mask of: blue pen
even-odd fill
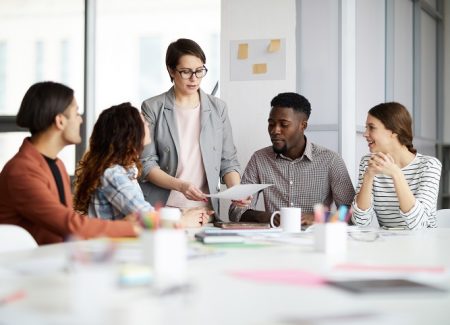
[[[348,211],[348,207],[345,205],[341,205],[339,208],[338,213],[339,211],[339,221],[345,221],[347,212]]]

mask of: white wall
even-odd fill
[[[312,107],[312,112],[306,134],[310,140],[339,152],[346,163],[351,177],[356,186],[357,169],[361,156],[368,152],[367,144],[362,135],[368,110],[376,104],[387,101],[397,101],[402,103],[410,110],[417,125],[414,144],[420,153],[435,155],[436,119],[435,72],[431,71],[435,62],[434,39],[436,24],[427,14],[421,11],[420,37],[424,39],[418,61],[414,61],[413,18],[414,1],[408,0],[296,0],[222,0],[221,49],[221,97],[228,103],[233,130],[240,161],[244,168],[254,150],[271,144],[266,130],[270,99],[278,93],[286,91],[297,91],[310,100]],[[236,82],[229,79],[230,61],[229,41],[235,40],[261,39],[261,38],[285,38],[287,43],[286,80]],[[446,53],[450,53],[450,1],[445,1],[446,8],[445,43]],[[450,56],[446,54],[445,61],[445,94],[450,94]],[[419,70],[421,86],[418,93],[414,92],[413,67]],[[450,95],[444,100],[446,111],[446,125],[450,125]],[[450,128],[445,129],[445,139],[450,143]]]
[[[367,109],[385,99],[385,81],[384,15],[385,11],[384,2],[376,0],[344,0],[340,2],[333,0],[304,0],[300,1],[284,0],[228,0],[222,2],[221,71],[221,97],[228,103],[235,140],[238,149],[240,161],[244,167],[255,150],[271,144],[266,130],[270,101],[277,93],[287,91],[297,91],[306,97],[311,102],[312,112],[306,134],[310,140],[341,153],[346,163],[353,181],[355,182],[357,166],[360,158],[367,150],[364,139],[356,134],[357,129],[361,130],[365,122]],[[287,46],[286,80],[264,81],[230,81],[229,75],[230,65],[230,55],[229,44],[231,40],[261,39],[262,38],[285,38]]]
[[[340,82],[341,51],[349,48],[341,49],[339,41],[341,37],[339,25],[339,2],[332,0],[317,1],[313,0],[296,1],[297,21],[297,40],[299,44],[297,51],[297,58],[298,70],[296,90],[303,95],[310,101],[312,110],[307,129],[305,133],[309,140],[320,144],[338,152],[341,143],[339,137],[339,128],[341,100],[350,99],[351,103],[354,96],[341,96],[341,89],[337,86]],[[350,67],[355,64],[353,59],[347,70],[350,80],[354,79],[354,70]],[[354,103],[345,106],[349,109],[354,107]],[[349,89],[352,94],[353,84]],[[354,51],[350,44],[350,51]],[[355,118],[353,113],[350,118]],[[349,25],[351,30],[351,21]]]
[[[233,128],[233,133],[238,152],[238,157],[243,170],[254,151],[271,144],[267,131],[267,121],[270,109],[270,100],[280,92],[296,91],[296,44],[295,33],[296,23],[295,0],[223,0],[221,8],[222,12],[221,21],[221,75],[220,84],[221,96],[228,104],[230,120]],[[286,80],[249,81],[230,81],[230,41],[239,40],[253,40],[256,39],[286,39]],[[228,214],[228,207],[230,202],[224,200],[221,204],[221,217],[225,219]],[[262,199],[257,206],[262,209]]]
[[[450,124],[450,1],[444,1],[445,18],[444,19],[444,46],[446,55],[444,57],[444,95],[444,112],[445,110],[444,118],[446,127],[444,127],[444,142],[450,143],[450,127],[448,127]]]
[[[393,2],[394,8],[392,44],[387,55],[392,55],[393,65],[388,67],[391,74],[389,77],[393,79],[387,92],[386,100],[395,100],[405,105],[411,112],[413,105],[413,72],[411,68],[413,65],[413,38],[412,34],[413,24],[411,18],[413,14],[413,2],[410,0],[397,0]]]
[[[296,62],[295,58],[296,52],[295,33],[296,17],[294,0],[227,0],[222,2],[221,41],[221,78],[220,82],[221,96],[228,104],[230,118],[233,128],[234,139],[238,150],[238,157],[244,169],[253,151],[271,144],[267,131],[267,121],[270,108],[270,102],[273,97],[280,92],[295,91],[296,83]],[[230,81],[230,41],[235,40],[268,39],[284,38],[286,42],[286,80],[257,81]]]
[[[337,131],[338,120],[339,94],[339,88],[335,86],[339,83],[339,22],[338,11],[339,13],[338,1],[332,0],[317,1],[315,0],[306,0],[302,1],[297,1],[297,8],[299,28],[298,29],[300,43],[297,52],[297,59],[299,63],[299,72],[297,88],[302,95],[303,95],[310,101],[312,108],[311,116],[309,120],[310,129],[325,129],[327,125],[328,128]]]
[[[367,112],[370,108],[384,101],[385,97],[385,53],[386,49],[385,44],[385,36],[386,32],[385,25],[385,2],[376,0],[357,0],[356,5],[356,96],[357,118],[356,122],[359,128],[363,128],[366,122]]]

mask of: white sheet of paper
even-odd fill
[[[212,198],[226,199],[233,200],[239,200],[244,199],[253,194],[263,189],[273,185],[274,184],[239,184],[241,185],[236,185],[226,190],[214,194],[205,195]]]

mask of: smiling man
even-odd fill
[[[283,207],[300,207],[302,211],[302,224],[311,224],[313,220],[313,207],[317,202],[329,207],[333,202],[338,206],[351,204],[355,194],[347,169],[343,160],[337,153],[308,141],[304,133],[306,129],[311,111],[311,105],[306,98],[296,93],[281,93],[271,100],[271,109],[268,121],[268,132],[273,145],[257,151],[253,154],[245,170],[242,180],[242,184],[257,183],[275,184],[262,191],[265,204],[265,211],[259,211],[255,210],[259,194],[253,198],[251,205],[247,207],[230,206],[230,220],[234,221],[259,222],[268,222],[272,213]]]

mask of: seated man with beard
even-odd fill
[[[271,109],[268,121],[268,132],[272,142],[272,147],[266,147],[255,152],[248,163],[242,178],[242,184],[275,184],[262,191],[265,204],[265,211],[259,211],[255,210],[259,194],[253,198],[251,205],[246,207],[230,206],[230,220],[245,222],[268,222],[272,213],[283,207],[300,207],[302,211],[302,224],[308,225],[313,223],[313,209],[315,204],[320,203],[328,207],[334,202],[336,206],[345,205],[350,206],[353,200],[355,192],[346,167],[344,161],[337,153],[308,141],[304,134],[311,111],[311,105],[306,98],[296,93],[281,93],[271,100]]]

